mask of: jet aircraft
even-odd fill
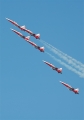
[[[11,29],[11,30],[24,39],[28,41],[29,39],[30,41],[30,36],[25,36],[23,35],[19,32],[13,29]]]
[[[45,63],[52,68],[52,69],[57,71],[57,72],[62,74],[62,68],[58,68],[56,67],[50,63],[43,60],[44,64]]]
[[[60,83],[67,87],[71,92],[72,90],[75,94],[79,94],[79,88],[76,89],[65,83],[61,81],[60,82]]]
[[[41,51],[39,52],[44,52],[44,47],[41,47],[35,44],[34,42],[28,41],[31,45],[32,45],[37,49]]]

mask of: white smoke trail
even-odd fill
[[[42,40],[42,42],[46,44],[59,52],[67,57],[71,59],[76,63],[79,64],[84,67],[84,64],[83,64],[75,59],[64,53],[58,49],[53,46]]]
[[[69,70],[70,70],[78,75],[83,78],[84,78],[84,74],[78,71],[72,67],[63,62],[59,59],[58,59],[50,54],[51,53],[45,52],[56,61],[64,66]]]
[[[84,64],[83,64],[75,59],[69,56],[56,48],[46,42],[42,40],[41,41],[42,43],[53,52],[58,55],[58,56],[64,60],[69,64],[70,64],[74,67],[76,68],[83,73],[84,73]]]

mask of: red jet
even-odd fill
[[[25,25],[23,26],[18,25],[16,22],[7,18],[6,17],[7,20],[16,26],[20,29],[27,32],[32,36],[33,36],[37,39],[40,39],[40,34],[36,34],[31,31],[27,29],[26,29]]]
[[[28,41],[30,44],[34,46],[34,47],[42,52],[44,52],[44,47],[40,47],[35,44],[34,42]]]
[[[25,31],[26,27],[25,29],[25,25],[23,26],[18,25],[16,22],[7,18],[6,19],[17,27],[22,30]]]
[[[61,84],[62,84],[67,87],[71,92],[72,90],[75,94],[79,94],[79,89],[77,89],[79,88],[75,89],[69,85],[61,81],[60,80]]]
[[[29,39],[30,41],[30,36],[27,36],[27,37],[23,35],[19,32],[13,29],[11,29],[11,30],[24,39],[28,41]]]
[[[58,68],[51,64],[43,60],[43,62],[50,66],[52,69],[57,71],[57,72],[62,74],[62,68]]]

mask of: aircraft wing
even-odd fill
[[[63,84],[65,86],[70,89],[71,88],[73,88],[71,86],[61,81],[60,80],[61,84]]]

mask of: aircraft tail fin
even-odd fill
[[[35,37],[36,35],[36,39],[40,39],[40,34],[36,34]]]
[[[79,92],[79,88],[75,89]]]
[[[61,74],[62,72],[62,68],[60,68]]]
[[[43,53],[45,48],[43,47],[42,47],[40,49]]]
[[[76,94],[79,94],[79,88],[77,88],[76,90],[75,88]]]

